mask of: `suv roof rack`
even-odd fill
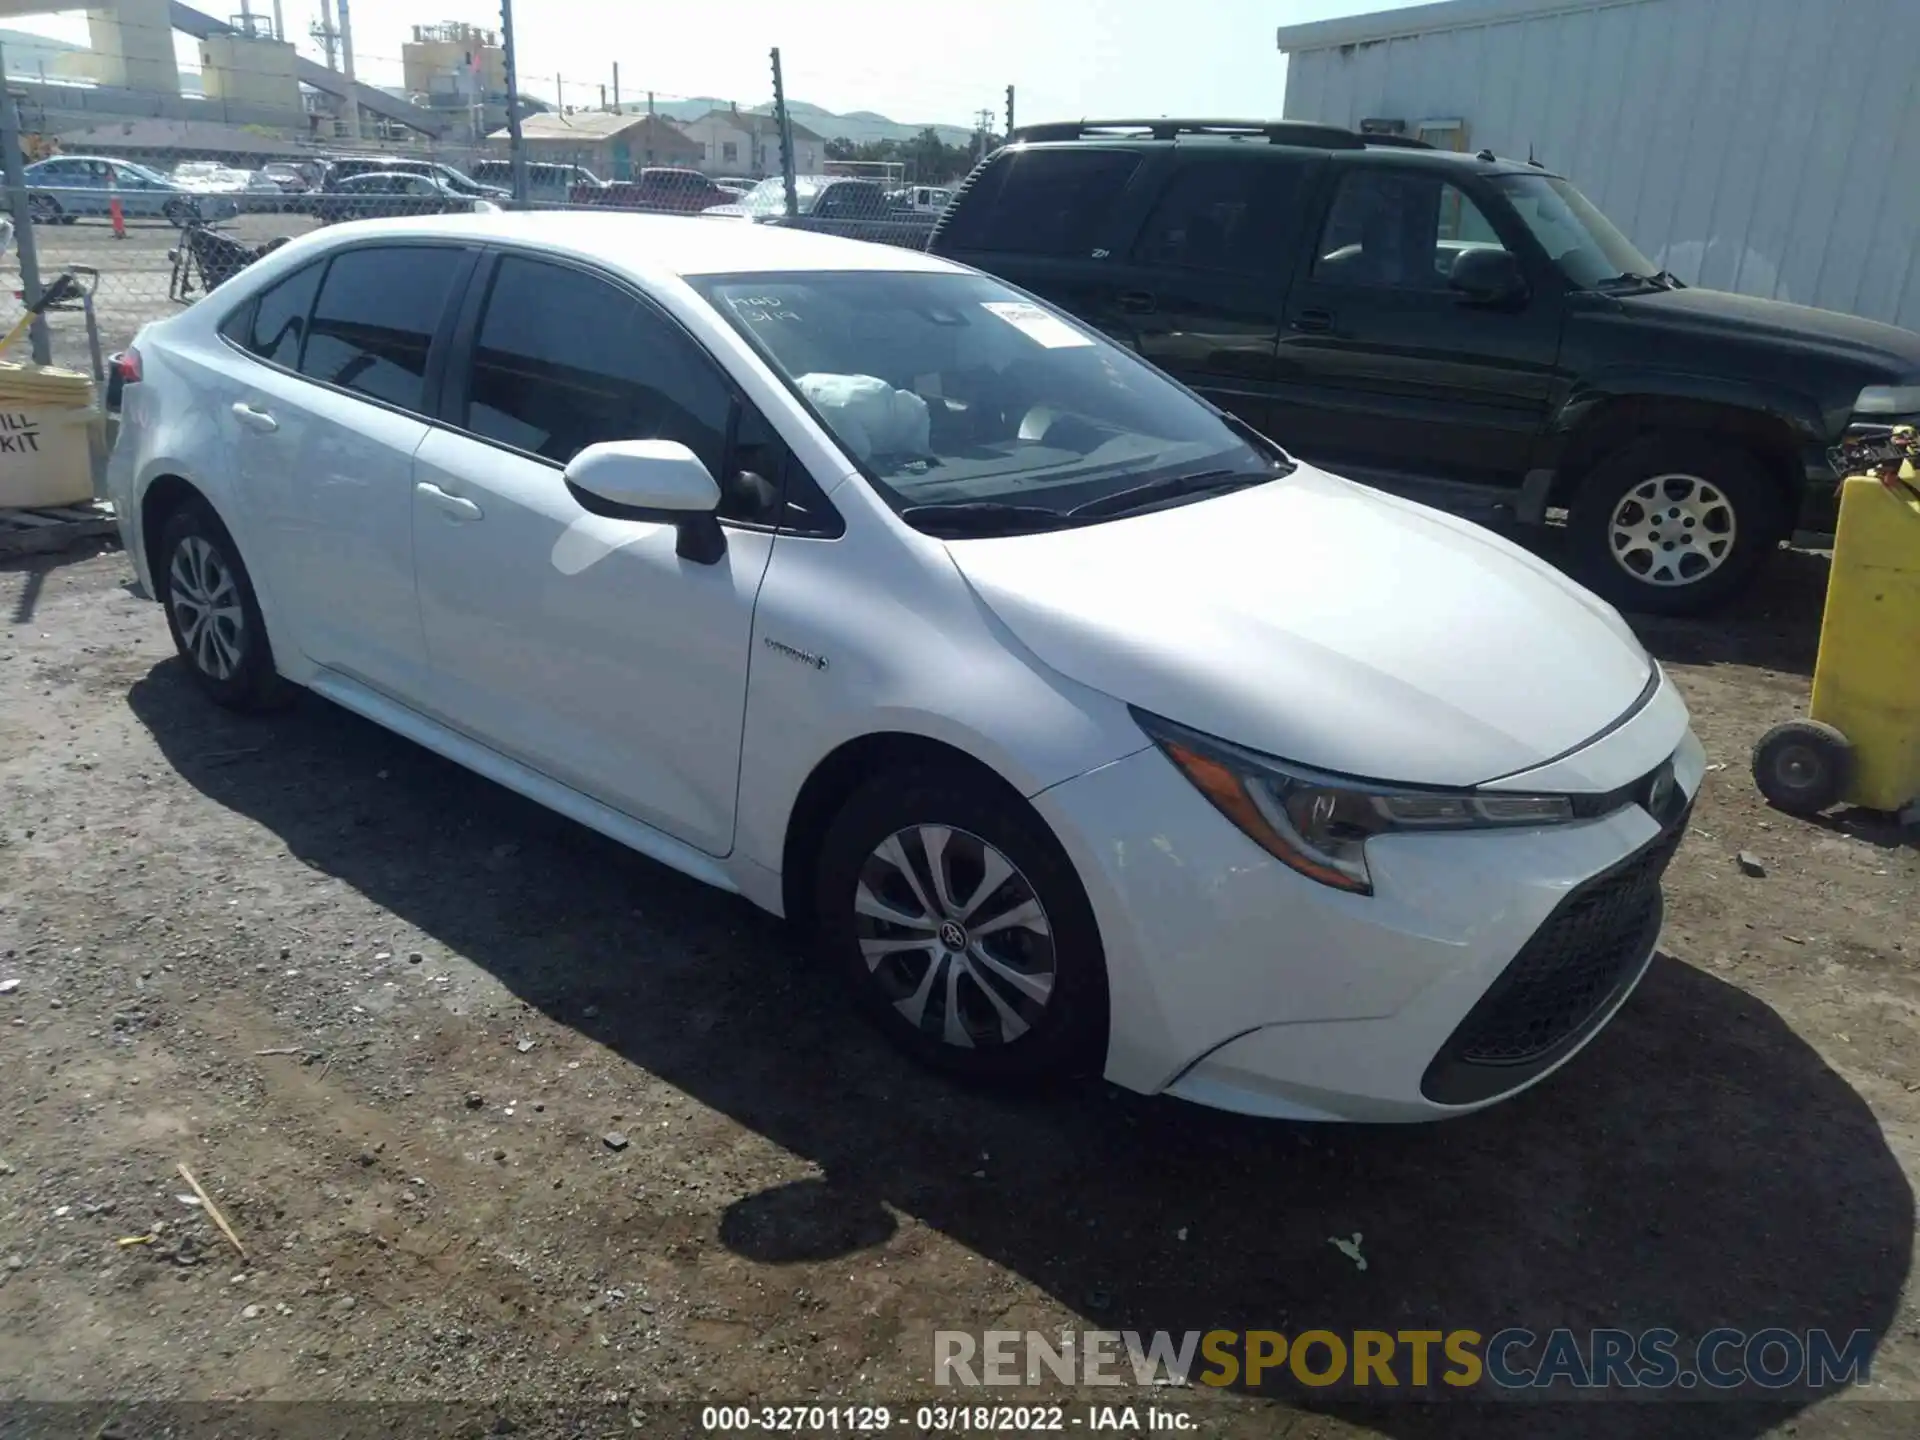
[[[1359,150],[1381,142],[1406,148],[1433,148],[1425,142],[1408,137],[1365,135],[1342,127],[1308,122],[1213,119],[1111,119],[1056,122],[1018,127],[1009,138],[1012,143],[1032,143],[1090,138],[1124,138],[1144,132],[1144,139],[1169,140],[1184,136],[1212,135],[1265,140],[1275,145],[1293,145],[1325,149]]]

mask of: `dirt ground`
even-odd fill
[[[198,698],[118,550],[104,547],[0,567],[0,982],[0,1097],[0,1401],[446,1401],[469,1408],[397,1410],[385,1433],[698,1433],[697,1402],[915,1403],[980,1397],[932,1390],[934,1330],[1628,1327],[1869,1330],[1876,1344],[1872,1386],[1818,1401],[1381,1404],[1300,1390],[1106,1392],[1092,1399],[1183,1406],[1205,1435],[1913,1436],[1920,1424],[1920,1313],[1909,1285],[1920,1114],[1920,849],[1865,816],[1802,824],[1764,808],[1746,770],[1751,742],[1806,702],[1825,561],[1785,553],[1733,619],[1643,628],[1686,692],[1714,768],[1673,872],[1663,955],[1618,1020],[1568,1068],[1514,1102],[1445,1126],[1363,1129],[1257,1123],[1092,1086],[1018,1102],[960,1091],[911,1067],[847,1014],[830,980],[777,925],[316,699],[269,720],[233,718]],[[52,1432],[131,1435],[58,1408],[0,1412]],[[184,1196],[183,1161],[234,1226],[244,1259]],[[1328,1242],[1362,1231],[1364,1271]],[[351,1411],[322,1409],[315,1433],[341,1433]]]

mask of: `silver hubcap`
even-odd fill
[[[1696,583],[1717,571],[1731,554],[1738,534],[1733,504],[1716,487],[1696,476],[1675,473],[1653,477],[1632,488],[1616,507],[1610,523],[1610,547],[1616,562],[1638,581],[1666,588]]]
[[[191,535],[176,547],[169,573],[170,602],[180,631],[183,650],[204,673],[220,681],[230,678],[239,667],[244,647],[244,613],[236,581],[220,553],[204,539]]]
[[[1050,922],[1032,884],[1003,853],[975,835],[950,827],[923,825],[900,830],[876,847],[863,865],[855,890],[856,929],[866,966],[898,1012],[920,1030],[961,1048],[985,1048],[1014,1042],[1038,1022],[1049,1001],[1057,974]]]

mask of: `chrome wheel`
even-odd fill
[[[918,1030],[951,1046],[974,1050],[1009,1044],[1028,1032],[1041,1019],[1055,987],[1056,963],[1052,927],[1033,884],[999,849],[969,832],[945,826],[919,825],[897,831],[870,852],[860,871],[854,898],[856,932],[867,970],[895,1010]]]
[[[182,649],[205,674],[217,680],[227,680],[237,672],[244,654],[245,618],[240,591],[229,565],[213,545],[196,535],[188,535],[176,546],[169,572],[169,600],[180,632]]]
[[[1608,533],[1610,551],[1619,566],[1640,583],[1673,588],[1697,583],[1719,570],[1734,551],[1738,527],[1732,504],[1719,488],[1695,475],[1672,473],[1653,477],[1632,487],[1614,509]]]

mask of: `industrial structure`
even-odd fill
[[[83,57],[92,89],[14,78],[13,85],[48,113],[79,116],[98,123],[118,116],[203,121],[212,116],[231,124],[313,129],[323,121],[351,138],[361,138],[368,124],[438,138],[450,128],[447,115],[361,83],[354,76],[349,0],[321,0],[326,49],[339,68],[299,56],[285,35],[280,5],[272,5],[272,15],[255,15],[244,0],[235,25],[173,0],[114,0],[87,11],[92,53]],[[183,98],[174,51],[174,32],[185,32],[200,43],[205,100]],[[0,17],[54,13],[70,7],[39,0],[0,0]],[[332,18],[337,2],[339,22],[336,30]]]

